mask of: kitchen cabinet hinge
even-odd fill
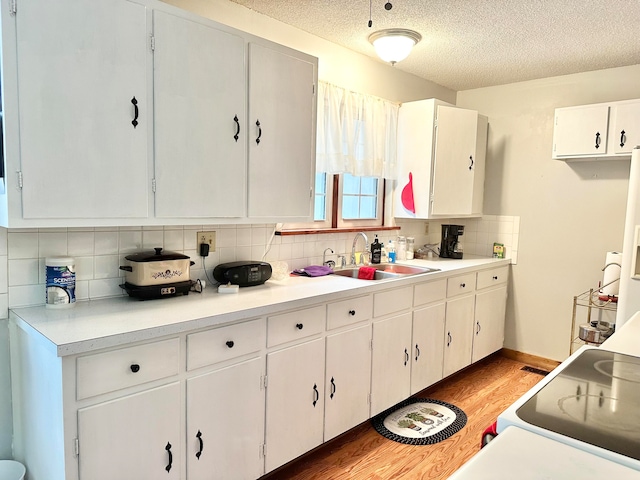
[[[21,171],[18,171],[17,174],[18,187],[21,189],[23,188],[23,176]]]
[[[150,36],[150,45],[151,51],[155,51],[155,37],[152,33]]]
[[[372,394],[370,393],[368,394],[367,395],[367,402],[370,406],[372,403]]]
[[[268,377],[269,376],[265,375],[261,377],[261,389],[266,389],[267,387],[268,381]]]
[[[312,84],[312,94],[315,95],[316,91],[316,85],[314,84]]]
[[[11,0],[10,3],[9,7],[9,11],[10,15],[15,16],[17,13],[17,0]]]
[[[374,346],[373,339],[370,340],[370,346],[369,344],[370,351],[373,351],[374,350]]]
[[[156,178],[152,179],[152,192],[155,193],[156,191],[156,179],[154,179]]]
[[[261,444],[260,447],[260,454],[262,458],[266,458],[266,444]]]
[[[74,453],[75,457],[78,457],[79,455],[79,440],[80,439],[76,438],[74,440]]]

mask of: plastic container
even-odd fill
[[[46,280],[45,291],[45,305],[49,308],[68,308],[74,306],[76,301],[75,291],[76,283],[76,277],[74,259],[71,257],[47,257],[45,260],[45,276]]]
[[[414,259],[414,251],[415,241],[414,237],[407,237],[406,240],[406,260],[410,260]]]
[[[26,469],[23,464],[19,462],[11,460],[0,460],[0,480],[23,480],[26,473]]]
[[[388,244],[386,248],[389,263],[395,263],[396,261],[396,253],[395,246],[392,240],[389,240]]]
[[[397,242],[396,253],[397,260],[400,261],[406,260],[406,240],[404,236],[398,236]]]

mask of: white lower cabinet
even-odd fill
[[[471,362],[474,320],[474,295],[468,295],[462,297],[447,301],[446,306],[446,320],[443,377],[446,377],[468,366]]]
[[[411,346],[412,314],[409,312],[383,320],[373,322],[373,345],[371,391],[371,416],[374,416],[408,397],[410,393],[411,369]]]
[[[477,293],[476,297],[475,312],[475,325],[474,329],[472,363],[478,361],[502,348],[504,341],[505,307],[506,307],[507,289],[506,285],[498,288],[483,292]]]
[[[180,425],[181,390],[178,381],[170,384],[78,410],[79,476],[82,480],[142,479],[147,478],[181,479],[182,436]]]
[[[187,387],[187,475],[190,480],[251,480],[263,475],[263,459],[260,449],[264,441],[264,389],[260,386],[264,368],[264,358],[255,358],[235,365],[188,379]]]
[[[366,325],[361,327],[335,334],[326,337],[325,407],[324,432],[324,442],[369,419],[369,400],[371,369],[371,325]]]
[[[268,472],[323,443],[324,405],[324,360],[325,356],[324,339],[321,338],[267,354],[266,431],[266,447],[265,470]]]
[[[442,379],[443,375],[443,364],[444,346],[443,342],[445,326],[445,302],[414,310],[413,315],[412,356],[411,379],[411,395],[415,394]]]

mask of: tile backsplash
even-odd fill
[[[325,250],[327,259],[338,260],[338,254],[349,256],[355,234],[347,233],[283,236],[275,235],[275,224],[258,225],[205,225],[142,227],[61,228],[41,229],[0,229],[0,318],[7,318],[9,308],[44,304],[45,260],[46,256],[70,256],[74,258],[76,269],[76,297],[78,301],[125,295],[119,286],[123,281],[123,272],[119,269],[128,254],[157,247],[186,254],[196,263],[191,268],[191,279],[206,279],[205,269],[210,278],[213,267],[219,263],[241,260],[285,261],[293,269],[321,263]],[[459,219],[448,221],[429,221],[429,232],[425,233],[425,220],[397,220],[401,230],[366,232],[370,244],[376,235],[383,244],[400,234],[415,237],[416,248],[424,244],[439,244],[442,223],[453,223],[465,226],[463,244],[465,253],[491,256],[494,241],[503,243],[514,264],[517,259],[517,248],[519,232],[519,217],[501,216],[486,216],[479,219]],[[216,249],[204,259],[197,254],[197,231],[216,231]],[[359,238],[357,246],[358,251],[363,249],[363,242]]]

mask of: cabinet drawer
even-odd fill
[[[411,308],[413,300],[413,287],[405,287],[403,288],[386,291],[374,294],[374,317],[380,317],[389,314],[403,311]]]
[[[477,272],[477,285],[476,287],[478,290],[492,286],[505,284],[508,280],[508,266],[500,267],[488,270]]]
[[[356,323],[371,318],[373,306],[371,296],[365,296],[346,300],[329,304],[327,310],[327,329],[329,330]]]
[[[201,367],[259,351],[266,345],[266,328],[264,318],[237,324],[200,332],[187,335],[187,369],[191,370]]]
[[[447,296],[448,298],[474,291],[475,287],[476,276],[476,272],[472,272],[474,273],[470,273],[453,277],[447,279]]]
[[[267,322],[267,342],[269,347],[307,337],[322,332],[326,316],[326,307],[323,305],[300,310],[288,313],[268,317]]]
[[[431,303],[436,301],[445,299],[447,292],[447,280],[445,279],[435,281],[421,284],[414,286],[414,295],[413,306],[419,306]]]
[[[76,365],[77,370],[77,396],[78,400],[117,390],[176,375],[179,369],[180,340],[176,338],[167,340],[96,354],[78,357]]]

